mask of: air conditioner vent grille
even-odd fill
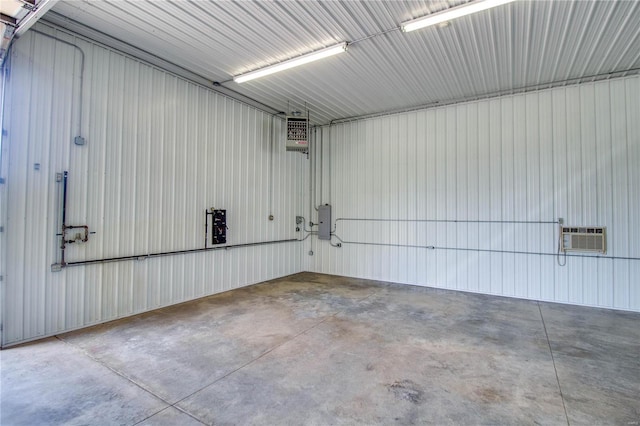
[[[606,253],[606,227],[561,227],[561,241],[562,245],[561,248],[563,252],[571,251],[594,252]]]

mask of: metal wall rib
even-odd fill
[[[202,247],[203,209],[213,206],[229,209],[230,244],[295,237],[293,217],[306,211],[307,165],[302,155],[286,153],[278,142],[270,165],[270,116],[144,63],[69,34],[37,26],[80,46],[86,54],[82,132],[88,145],[74,146],[80,79],[80,53],[71,46],[31,32],[17,41],[12,53],[3,124],[9,135],[3,139],[3,203],[7,211],[2,245],[5,249],[2,345],[6,345],[85,326],[306,269],[362,277],[520,297],[640,311],[639,261],[569,258],[566,267],[560,267],[553,256],[406,248],[345,244],[340,250],[310,239],[303,244],[286,244],[73,268],[52,274],[48,265],[57,261],[61,185],[55,182],[55,172],[70,170],[68,224],[88,224],[96,233],[86,245],[70,245],[68,261]],[[319,201],[333,204],[335,217],[421,218],[504,221],[549,221],[561,216],[569,223],[608,226],[608,256],[640,257],[637,214],[640,154],[640,82],[637,76],[340,124],[320,132],[323,142]],[[557,229],[551,224],[446,223],[388,224],[340,222],[337,231],[344,239],[400,244],[526,252],[555,252]],[[273,222],[268,222],[270,167],[273,171]],[[315,257],[306,256],[307,247],[313,248]],[[280,134],[280,120],[276,120],[275,134]]]
[[[319,272],[523,298],[640,311],[640,229],[638,222],[640,175],[640,77],[635,76],[492,99],[339,124],[323,129],[324,159],[318,173],[324,180],[316,199],[332,204],[334,218],[433,219],[449,222],[421,222],[337,221],[336,234],[344,240],[378,244],[343,244],[341,249],[317,242],[314,256],[307,259],[309,268]],[[557,253],[558,224],[550,223],[513,223],[509,222],[552,222],[562,217],[567,225],[606,225],[608,252],[601,258],[568,257],[563,268],[555,256],[525,253]],[[434,246],[444,249],[399,247],[395,245]]]
[[[303,175],[306,159],[300,154],[286,153],[280,140],[282,120],[134,59],[92,43],[41,25],[38,29],[77,45],[85,52],[82,134],[86,139],[86,146],[73,145],[78,119],[81,54],[74,47],[30,31],[16,42],[11,53],[4,122],[8,135],[3,141],[7,183],[6,254],[4,277],[3,346],[144,311],[300,271],[302,267],[300,243],[289,243],[70,268],[51,273],[49,265],[59,262],[59,233],[62,185],[54,180],[56,173],[69,170],[67,224],[88,225],[94,233],[88,243],[68,245],[66,261],[75,261],[204,247],[204,210],[213,207],[228,209],[228,244],[296,238],[294,219],[302,210],[302,185],[297,177]],[[267,220],[270,212],[276,220]],[[271,145],[271,134],[277,137]]]

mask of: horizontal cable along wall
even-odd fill
[[[282,120],[118,52],[40,24],[38,30],[65,40],[67,44],[30,31],[12,47],[4,120],[9,135],[4,139],[3,172],[7,179],[8,202],[5,234],[7,251],[3,311],[3,346],[110,320],[301,271],[302,265],[301,243],[296,242],[294,218],[303,212],[303,185],[297,177],[305,175],[305,156],[286,153],[280,140]],[[212,207],[227,209],[227,244],[237,247],[231,250],[210,250],[136,261],[99,263],[51,272],[50,265],[60,261],[61,185],[55,174],[69,170],[67,224],[90,226],[89,242],[66,245],[66,262],[72,262],[202,249],[204,239],[205,209]],[[73,142],[77,129],[80,83],[83,95],[81,133],[87,143],[80,147]],[[76,45],[84,52],[84,73],[81,81],[81,53],[69,43]],[[257,245],[252,243],[285,240],[281,244]]]
[[[325,179],[318,200],[333,206],[335,236],[347,242],[340,249],[319,241],[309,267],[319,272],[523,298],[640,311],[640,216],[636,214],[640,201],[640,76],[632,76],[348,122],[323,128],[324,168],[317,173]],[[573,254],[557,260],[559,217],[569,226],[607,226],[607,254]]]

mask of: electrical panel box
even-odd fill
[[[213,224],[212,235],[212,244],[226,244],[226,232],[227,228],[226,221],[226,210],[222,209],[213,209],[211,213],[212,213]]]
[[[563,226],[561,229],[561,250],[564,252],[570,251],[595,252],[606,253],[606,227],[577,227]]]
[[[318,238],[322,240],[331,240],[331,206],[327,204],[323,205],[319,206],[318,211]]]
[[[308,152],[309,140],[308,136],[309,132],[308,118],[304,117],[296,117],[290,116],[286,118],[286,150],[289,151]]]

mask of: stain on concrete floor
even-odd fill
[[[304,424],[317,425],[356,424],[637,424],[640,420],[640,314],[542,303],[307,273],[301,273],[6,350],[0,352],[2,367],[0,421],[1,425],[65,424],[187,424]]]
[[[414,404],[419,404],[424,403],[424,391],[421,390],[419,385],[408,379],[403,379],[405,380],[395,382],[387,386],[388,390],[394,394],[397,399],[410,401]]]

